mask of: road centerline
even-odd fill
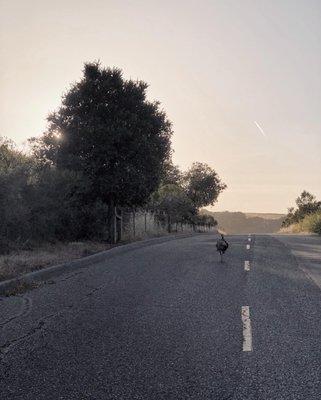
[[[243,351],[246,352],[250,352],[253,350],[252,345],[252,331],[251,326],[250,313],[249,306],[242,306],[241,312],[243,328]]]
[[[244,270],[246,271],[250,271],[250,262],[248,261],[244,261]]]
[[[250,244],[247,244],[246,247],[247,250],[250,250]]]

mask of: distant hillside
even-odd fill
[[[253,217],[257,217],[269,220],[275,220],[286,217],[285,216],[285,214],[273,213],[245,213],[246,216],[251,218]]]
[[[265,213],[253,213],[231,212],[212,212],[205,209],[200,212],[211,215],[217,220],[218,224],[218,228],[228,234],[236,234],[259,233],[273,233],[278,232],[281,227],[282,222],[285,216],[281,214]]]

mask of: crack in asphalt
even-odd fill
[[[28,315],[32,306],[32,300],[27,296],[18,296],[22,299],[23,303],[21,307],[21,311],[17,314],[6,320],[0,323],[0,327],[2,327],[6,325],[12,321],[20,317]]]
[[[64,308],[58,312],[48,315],[38,320],[38,322],[36,326],[32,328],[25,334],[14,339],[8,341],[0,346],[0,359],[2,362],[5,356],[11,349],[11,348],[29,338],[33,336],[37,333],[46,329],[46,322],[51,319],[60,316],[66,312],[70,311],[72,309],[77,310],[76,303],[72,303]],[[1,323],[0,326],[2,327],[6,325],[12,321],[20,317],[23,317],[29,314],[32,306],[32,300],[25,295],[22,298],[24,302],[23,308],[21,312],[15,316]],[[97,292],[103,289],[106,284],[93,288],[93,289],[87,293],[79,300],[78,304],[79,304],[86,300]],[[150,307],[162,308],[169,309],[180,309],[180,307],[174,306],[168,306],[160,304],[151,304]],[[78,311],[82,310],[78,306]],[[120,305],[115,306],[119,307]]]
[[[37,325],[32,328],[25,334],[14,339],[9,340],[0,346],[0,360],[2,361],[7,353],[11,350],[11,348],[29,338],[36,334],[37,332],[44,331],[46,327],[46,322],[51,319],[60,316],[66,312],[70,311],[72,309],[76,309],[76,303],[72,303],[56,313],[50,314],[38,320]],[[20,317],[26,316],[30,311],[32,303],[30,298],[24,296],[25,305],[21,313],[1,323],[1,327]],[[102,285],[92,289],[89,293],[87,293],[79,300],[78,304],[79,304],[86,300],[104,287],[106,285]],[[78,306],[78,311],[82,310]]]
[[[44,328],[46,320],[51,318],[55,316],[57,314],[53,314],[43,318],[39,321],[37,326],[32,328],[32,329],[25,334],[17,338],[11,340],[5,343],[4,345],[0,346],[0,359],[2,360],[4,357],[10,350],[13,346],[32,336],[36,333]]]

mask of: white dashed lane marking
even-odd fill
[[[252,331],[251,326],[250,313],[249,306],[242,306],[241,312],[243,328],[243,351],[248,352],[252,351]]]
[[[243,327],[243,351],[246,352],[251,352],[252,350],[252,331],[251,326],[250,313],[249,306],[242,306],[241,310],[241,314]],[[250,263],[247,259],[247,261],[244,261],[244,270],[246,271],[250,271]],[[248,234],[248,242],[251,242],[251,234]],[[250,244],[247,244],[246,247],[247,250],[250,250]]]

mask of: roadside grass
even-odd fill
[[[106,243],[85,241],[87,242],[58,243],[52,244],[45,244],[37,248],[26,250],[17,250],[5,255],[0,255],[0,281],[6,280],[12,278],[18,277],[26,273],[73,260],[94,254],[101,251],[107,250],[114,246]]]
[[[41,283],[37,282],[33,282],[17,281],[17,283],[11,288],[5,291],[4,294],[5,297],[16,296],[24,293],[27,291],[29,291],[37,288],[41,286]]]
[[[309,215],[306,215],[301,221],[295,224],[293,224],[287,227],[280,230],[281,233],[315,233],[321,235],[321,212],[317,212]]]

